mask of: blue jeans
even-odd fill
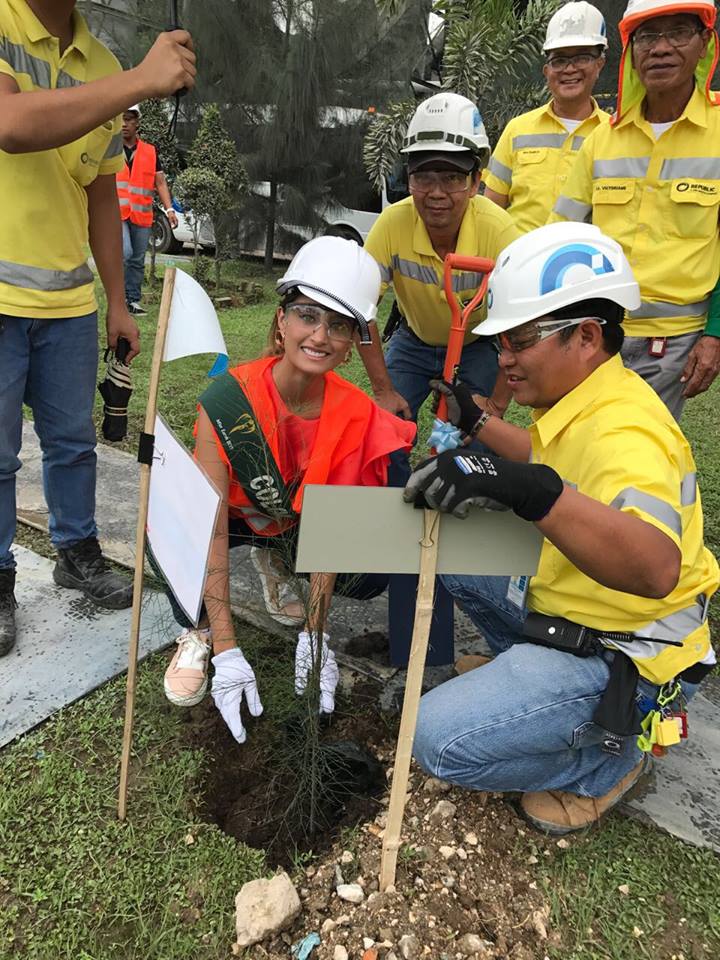
[[[139,302],[141,297],[141,290],[144,278],[145,255],[148,247],[152,228],[135,225],[128,220],[122,220],[125,293],[127,303]]]
[[[0,569],[13,568],[15,564],[10,549],[16,527],[15,475],[21,465],[19,457],[22,434],[22,402],[32,408],[35,429],[41,444],[44,492],[49,511],[49,529],[52,542],[58,548],[66,548],[97,534],[95,522],[96,438],[92,415],[98,360],[97,312],[81,317],[53,320],[35,320],[0,315]]]
[[[601,797],[614,787],[642,758],[634,736],[624,738],[618,757],[602,751],[603,730],[591,720],[608,683],[610,664],[600,655],[586,658],[520,641],[526,613],[507,598],[509,577],[443,576],[443,583],[484,635],[496,657],[489,664],[453,679],[427,693],[421,700],[414,749],[415,757],[423,768],[436,777],[480,791],[530,791],[561,790],[584,796]],[[641,678],[637,692],[654,697],[658,689]],[[682,684],[686,700],[696,691],[696,685]]]
[[[391,337],[385,356],[386,366],[395,390],[400,393],[410,406],[413,420],[417,419],[418,410],[430,393],[429,380],[441,379],[447,348],[443,346],[432,346],[424,343],[405,327],[399,327]],[[459,378],[476,392],[489,397],[494,387],[498,370],[498,355],[493,345],[488,340],[478,340],[464,346],[459,367]]]

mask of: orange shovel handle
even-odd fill
[[[466,256],[451,253],[446,256],[444,262],[444,290],[451,312],[451,324],[445,361],[443,371],[443,379],[451,382],[456,367],[460,360],[468,321],[471,314],[482,301],[486,293],[490,274],[496,264],[492,259]],[[463,309],[452,288],[452,270],[480,273],[483,275],[477,291]],[[447,420],[447,406],[445,398],[441,396],[438,406],[437,417],[442,420]]]

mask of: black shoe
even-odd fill
[[[138,301],[133,302],[129,302],[127,306],[128,312],[133,315],[138,316],[147,316],[147,312]]]
[[[2,569],[0,573],[0,657],[4,656],[12,650],[16,641],[15,610],[17,606],[14,596],[15,574],[15,569]]]
[[[99,606],[110,609],[123,609],[131,606],[133,598],[133,584],[125,577],[115,572],[102,554],[100,546],[96,538],[92,537],[84,540],[70,548],[58,550],[58,558],[53,574],[54,582],[61,586],[80,590]]]

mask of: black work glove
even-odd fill
[[[471,435],[484,410],[476,404],[472,397],[472,390],[464,384],[458,381],[454,385],[442,380],[431,380],[429,384],[438,398],[441,394],[446,399],[448,419],[453,426],[458,427],[464,434]]]
[[[529,521],[537,521],[545,517],[563,491],[563,483],[559,475],[550,467],[540,464],[525,464],[473,452],[461,452],[457,449],[447,451],[420,464],[411,475],[403,495],[406,502],[418,502],[420,497],[432,508],[464,518],[472,505],[490,509],[511,509],[520,517]]]

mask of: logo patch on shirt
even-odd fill
[[[688,179],[674,181],[671,188],[671,198],[676,201],[683,201],[704,204],[711,204],[720,198],[720,185],[719,181]]]

